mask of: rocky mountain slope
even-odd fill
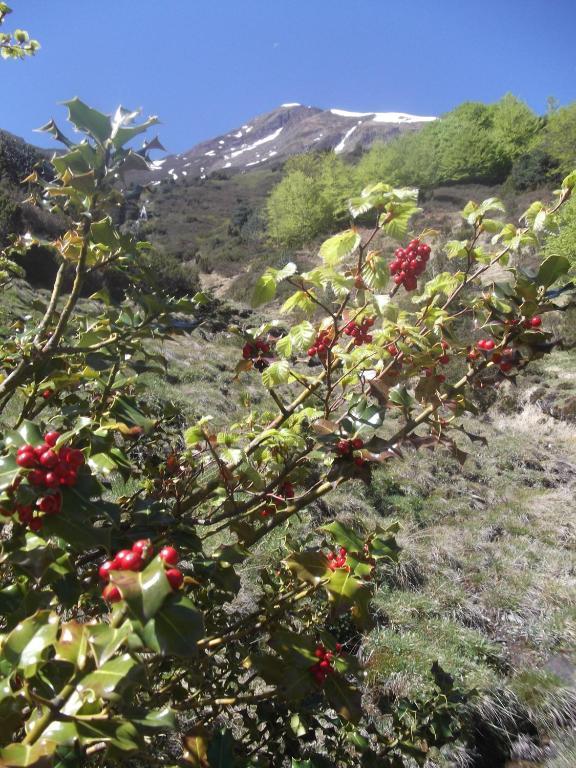
[[[149,179],[138,179],[156,184],[167,178],[194,177],[204,177],[217,170],[228,169],[249,170],[271,160],[282,160],[292,155],[311,151],[332,149],[337,153],[348,153],[358,148],[366,148],[377,140],[388,141],[407,131],[417,130],[427,122],[437,119],[430,116],[418,116],[395,112],[352,112],[336,109],[324,109],[292,103],[256,117],[229,132],[198,144],[182,154],[172,155],[157,161],[155,170]]]

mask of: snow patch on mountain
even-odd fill
[[[337,154],[341,153],[344,149],[347,140],[358,127],[363,122],[358,120],[358,123],[348,130],[342,139],[339,144],[334,147],[334,152]]]
[[[250,145],[231,152],[230,157],[234,158],[248,151],[251,151],[262,144],[267,143],[274,140],[279,136],[283,129],[283,126],[279,128],[271,134],[263,138],[258,140]]]
[[[349,111],[337,109],[329,109],[330,113],[337,116],[350,118],[359,117],[373,117],[372,122],[383,123],[417,123],[433,121],[437,119],[435,116],[421,116],[397,112],[374,112],[366,113]]]

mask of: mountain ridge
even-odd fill
[[[154,162],[153,172],[137,180],[156,185],[169,178],[176,180],[182,177],[204,178],[217,170],[247,170],[273,160],[284,160],[290,156],[312,151],[332,150],[338,153],[350,153],[359,147],[365,149],[376,141],[390,141],[404,132],[416,130],[437,117],[396,112],[353,112],[334,108],[324,109],[292,102],[283,104],[272,111],[258,115],[225,133],[197,144],[182,153],[169,155]]]

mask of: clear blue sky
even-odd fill
[[[359,111],[404,111],[419,114],[441,114],[464,100],[494,101],[509,90],[524,99],[538,112],[545,112],[547,96],[554,95],[564,104],[576,99],[576,62],[575,58],[576,0],[275,0],[8,0],[14,11],[5,27],[28,29],[43,45],[36,58],[23,62],[0,62],[1,88],[0,126],[39,144],[47,140],[30,131],[54,117],[63,124],[65,111],[57,103],[75,96],[108,113],[119,103],[161,117],[160,136],[168,150],[176,153],[243,123],[249,118],[286,102]]]

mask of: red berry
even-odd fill
[[[542,322],[542,318],[539,316],[535,316],[530,319],[529,323],[532,328],[537,328],[541,326]]]
[[[66,486],[72,486],[76,484],[77,480],[77,472],[73,469],[69,469],[64,472],[59,478],[59,484]]]
[[[45,442],[49,447],[54,447],[56,443],[60,437],[60,433],[56,431],[49,431],[44,437]]]
[[[109,580],[109,575],[110,571],[116,569],[116,564],[115,560],[108,560],[101,564],[98,571],[100,577],[103,581],[108,582]]]
[[[140,554],[136,552],[132,551],[128,551],[122,558],[118,558],[122,569],[132,571],[139,571],[143,565],[143,560]]]
[[[66,461],[72,469],[77,469],[85,463],[85,459],[83,453],[78,449],[70,449],[66,456]]]
[[[307,354],[311,357],[315,355],[317,350],[316,351],[316,347],[312,347],[308,349]]]
[[[35,532],[40,530],[41,529],[43,525],[43,521],[41,517],[35,517],[31,519],[30,519],[28,523],[30,530],[35,531]]]
[[[510,372],[513,368],[513,364],[510,362],[502,362],[499,367],[500,367],[500,371],[504,373]]]
[[[387,350],[390,355],[395,356],[398,354],[398,349],[396,345],[394,344],[390,344],[387,346]]]
[[[340,643],[336,643],[335,646],[335,651],[339,653],[342,649],[342,644]]]
[[[132,546],[132,551],[140,555],[144,559],[152,555],[153,549],[150,539],[143,539],[135,542]]]
[[[184,578],[182,573],[179,569],[171,568],[166,571],[166,576],[173,590],[178,590],[181,586],[183,582]]]
[[[38,465],[37,457],[35,456],[33,452],[24,452],[17,456],[16,461],[17,465],[23,468],[30,469],[37,467]]]
[[[358,457],[354,459],[354,464],[359,467],[363,467],[366,463],[366,462],[363,458],[359,457]]]
[[[164,561],[167,565],[175,565],[179,560],[179,556],[177,551],[174,547],[170,546],[165,546],[160,550],[159,555],[160,559]]]
[[[52,515],[60,512],[62,503],[62,499],[59,493],[57,494],[53,494],[40,498],[37,504],[38,508],[47,515]]]
[[[108,584],[102,591],[102,598],[106,601],[110,603],[114,603],[119,602],[122,598],[120,591],[117,586],[112,584]]]
[[[27,479],[30,485],[37,487],[45,486],[45,481],[46,475],[42,470],[36,469],[28,474]]]
[[[52,389],[47,389],[42,392],[42,396],[45,400],[49,399],[53,396],[54,392]]]
[[[445,365],[449,363],[450,359],[451,358],[447,355],[443,355],[438,358],[438,362],[443,365]]]
[[[47,469],[51,469],[55,467],[59,460],[57,454],[50,448],[49,448],[43,452],[39,458],[40,464]]]
[[[58,487],[60,484],[60,478],[57,473],[51,471],[51,472],[46,473],[44,480],[46,486],[52,488]]]
[[[18,506],[17,511],[19,520],[23,523],[28,523],[32,519],[33,515],[33,510],[31,506],[25,505],[27,506]]]
[[[351,441],[354,449],[359,449],[363,448],[364,444],[364,441],[360,438],[355,438]]]
[[[126,555],[131,553],[131,550],[123,549],[116,553],[116,555],[114,559],[117,569],[121,570],[124,569],[123,560]]]

